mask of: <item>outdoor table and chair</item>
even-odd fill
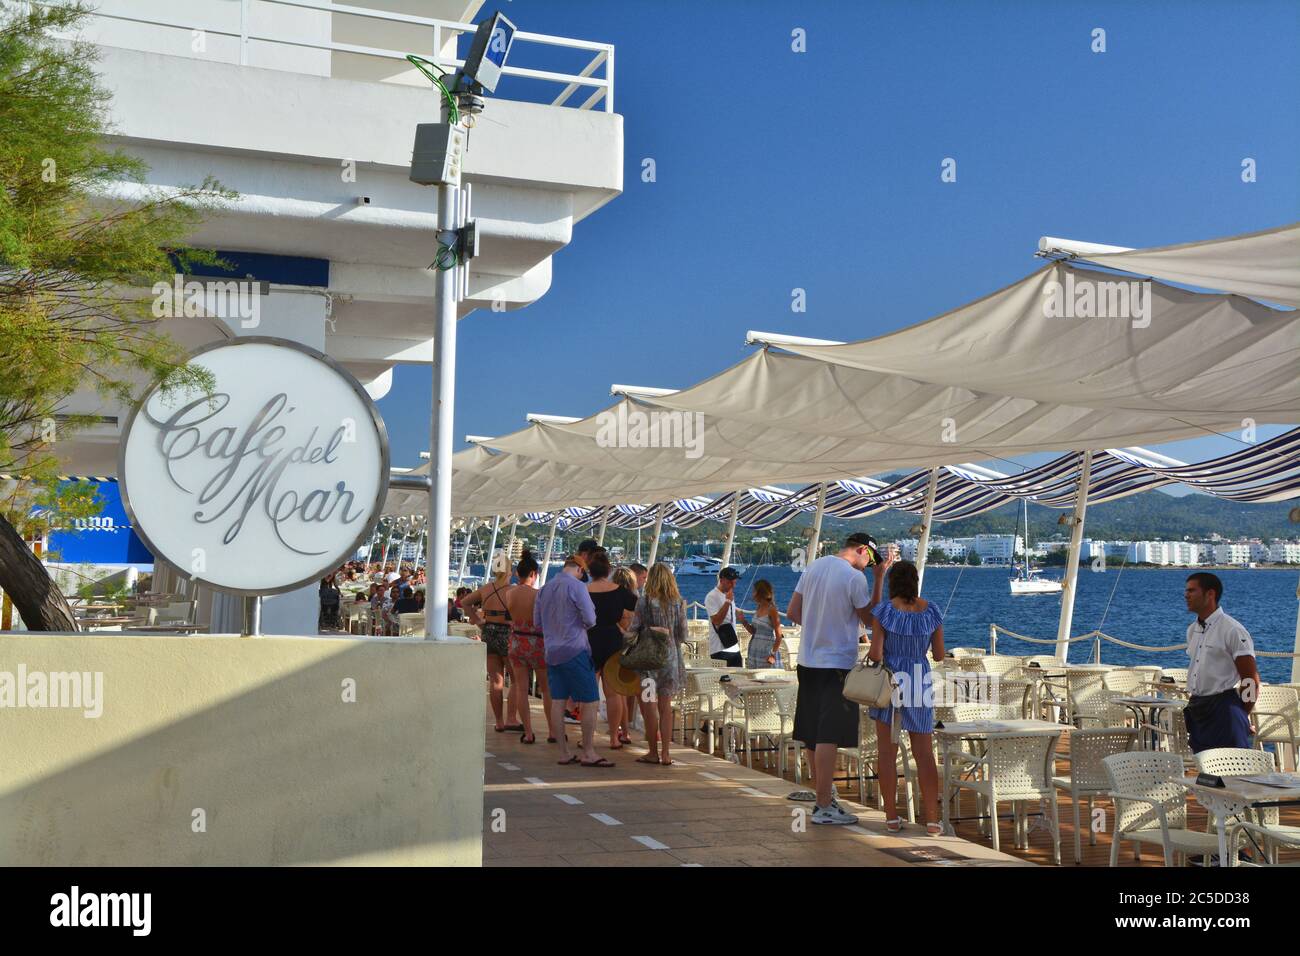
[[[1214,819],[1218,838],[1218,858],[1220,866],[1235,866],[1239,836],[1247,836],[1261,853],[1265,849],[1255,842],[1256,838],[1300,845],[1300,827],[1260,824],[1249,819],[1251,812],[1300,804],[1300,774],[1270,773],[1220,776],[1223,787],[1212,786],[1199,782],[1197,777],[1186,778],[1180,782]]]
[[[953,816],[951,805],[954,793],[966,788],[977,794],[977,818],[986,824],[995,850],[1000,850],[997,807],[1000,802],[1011,802],[1017,846],[1027,845],[1031,816],[1041,817],[1052,835],[1055,863],[1060,861],[1059,817],[1054,780],[1055,751],[1061,735],[1070,729],[1063,724],[1035,719],[981,719],[947,723],[935,729],[940,744],[941,804],[944,832],[952,833]],[[1040,813],[1028,813],[1027,804],[1036,800],[1043,808]]]

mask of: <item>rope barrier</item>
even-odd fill
[[[1188,645],[1184,643],[1166,646],[1152,646],[1130,642],[1097,630],[1068,639],[1067,643],[1086,641],[1104,641],[1126,648],[1146,652],[1164,652],[1185,651]],[[1054,639],[1041,639],[1017,633],[999,625],[991,624],[990,629],[993,634],[1003,634],[1032,644],[1054,645],[1058,642]],[[1256,651],[1256,657],[1294,658],[1298,656],[1296,652],[1266,651]]]

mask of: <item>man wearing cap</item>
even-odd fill
[[[858,818],[843,809],[833,795],[832,787],[838,748],[859,746],[859,705],[843,697],[844,678],[858,661],[861,627],[871,621],[871,610],[881,602],[885,575],[896,556],[892,546],[883,562],[873,540],[864,533],[850,534],[838,554],[824,556],[813,561],[800,576],[786,615],[802,628],[797,674],[798,688],[793,738],[802,741],[812,756],[816,802],[811,822],[819,824],[855,824]],[[869,592],[863,571],[873,568],[873,585]]]
[[[743,667],[738,636],[735,628],[737,621],[745,623],[745,614],[734,606],[734,586],[740,575],[733,567],[725,567],[718,573],[718,585],[707,594],[704,603],[710,624],[710,635],[709,646],[711,659],[723,662],[729,667]]]

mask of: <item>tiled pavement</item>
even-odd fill
[[[539,733],[537,745],[522,745],[518,733],[495,733],[489,717],[486,726],[483,855],[484,866],[670,866],[693,865],[782,866],[1032,865],[955,837],[929,838],[921,826],[906,825],[900,835],[886,833],[882,813],[842,800],[861,820],[857,827],[813,825],[804,815],[812,805],[785,800],[793,785],[774,777],[688,748],[674,747],[674,766],[642,765],[634,760],[646,751],[638,742],[612,753],[605,735],[597,735],[597,752],[617,763],[611,770],[557,765],[557,747],[545,743],[545,723],[539,703],[533,701],[533,722]],[[575,740],[580,728],[569,726],[570,739]]]

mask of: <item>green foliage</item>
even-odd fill
[[[72,392],[92,386],[106,402],[133,403],[148,387],[211,389],[205,375],[182,367],[186,355],[151,311],[147,288],[199,263],[218,263],[213,253],[179,248],[205,214],[233,197],[210,178],[200,185],[166,190],[144,185],[146,167],[137,159],[106,146],[109,95],[94,72],[95,48],[87,44],[52,39],[51,33],[74,32],[88,12],[81,1],[0,10],[0,472],[22,474],[24,487],[14,489],[0,506],[9,520],[22,522],[33,503],[66,517],[82,517],[95,501],[81,488],[58,492],[56,443],[92,422],[86,417],[57,415]]]

